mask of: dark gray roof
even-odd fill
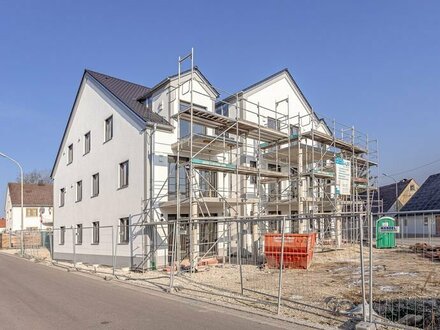
[[[393,183],[388,185],[379,187],[380,198],[383,202],[383,211],[385,212],[389,211],[391,207],[392,207],[396,200],[396,185],[397,184]],[[403,191],[411,181],[411,179],[403,179],[397,183],[398,189],[398,196],[400,196],[401,195]]]
[[[131,110],[137,115],[145,121],[160,124],[169,125],[168,121],[148,108],[142,103],[138,101],[139,98],[149,92],[150,88],[137,84],[123,80],[100,73],[89,70],[85,71],[91,76]]]
[[[402,209],[401,211],[414,211],[431,210],[435,210],[440,209],[440,173],[429,176],[428,178]]]

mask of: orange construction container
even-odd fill
[[[308,269],[312,261],[314,249],[316,241],[316,233],[311,233],[307,234],[284,234],[283,268],[304,269]],[[280,268],[282,238],[282,234],[265,234],[265,242],[264,249],[267,265],[270,268]]]

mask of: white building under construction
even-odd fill
[[[321,241],[339,245],[344,239],[344,228],[354,227],[337,217],[342,214],[365,212],[372,202],[370,197],[376,183],[372,170],[377,164],[377,144],[351,126],[345,126],[317,116],[287,69],[278,72],[234,94],[228,94],[214,87],[193,63],[191,54],[179,61],[178,73],[167,78],[150,88],[88,70],[84,74],[70,115],[53,170],[55,215],[54,258],[79,261],[93,263],[151,267],[168,264],[171,260],[170,251],[176,245],[177,260],[188,258],[195,262],[207,255],[229,257],[235,252],[231,239],[239,230],[228,227],[228,219],[265,219],[265,231],[280,232],[280,217],[287,218],[285,231],[296,233],[316,231]],[[242,239],[249,243],[249,253],[258,254],[261,228],[244,228]],[[189,69],[181,70],[182,66],[190,62]]]

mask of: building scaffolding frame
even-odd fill
[[[173,231],[173,247],[171,263],[179,265],[181,261],[177,248],[179,244],[179,222],[188,221],[190,274],[197,266],[198,259],[205,257],[196,251],[197,229],[203,219],[219,217],[212,206],[223,211],[222,218],[235,218],[258,219],[282,215],[287,216],[286,230],[293,232],[306,232],[310,230],[330,233],[329,237],[317,236],[320,245],[331,244],[339,247],[343,242],[359,238],[360,234],[356,226],[349,225],[354,231],[347,237],[342,237],[342,224],[338,218],[341,214],[354,213],[369,216],[376,196],[378,175],[371,170],[378,167],[378,143],[354,128],[342,125],[333,120],[328,121],[313,112],[302,114],[291,109],[289,97],[277,100],[273,109],[245,98],[242,93],[231,94],[225,99],[219,100],[207,94],[194,90],[195,83],[204,84],[195,73],[193,48],[190,53],[178,59],[177,86],[170,87],[169,95],[175,92],[175,112],[170,118],[176,123],[177,142],[172,143],[173,155],[176,159],[176,199],[170,199],[169,192],[164,192],[169,179],[156,183],[154,174],[150,175],[151,192],[142,216],[138,217],[140,222],[164,221],[161,209],[164,205],[175,210],[176,218]],[[350,161],[350,194],[342,195],[337,192],[336,162],[338,158]],[[212,112],[194,102],[195,94],[207,98],[216,105]],[[181,121],[189,122],[189,136],[181,136]],[[201,174],[204,170],[217,176],[214,184]],[[233,228],[223,228],[220,237],[234,235]],[[195,124],[202,126],[210,132],[203,134],[194,131]],[[189,102],[182,108],[181,103],[183,95],[189,93]],[[228,245],[226,254],[230,261],[232,247]],[[183,73],[182,66],[189,63],[190,69]],[[229,112],[216,111],[225,105]],[[306,214],[311,216],[311,224],[304,219]],[[181,193],[183,181],[188,193]],[[210,191],[206,197],[202,186]],[[154,143],[154,129],[150,142]],[[151,257],[151,251],[146,251],[145,255]],[[184,91],[184,86],[188,85],[189,90]],[[239,260],[241,251],[236,251]],[[279,109],[285,105],[284,112]],[[184,181],[180,176],[185,173]],[[183,79],[184,74],[190,78]],[[217,187],[221,180],[221,188]],[[222,252],[224,260],[226,252]]]

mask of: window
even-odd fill
[[[298,127],[294,125],[290,125],[290,135],[295,137],[296,136],[298,135],[298,131],[299,131]]]
[[[200,170],[199,173],[199,186],[203,197],[217,197],[217,181],[218,173],[213,171],[204,170]]]
[[[82,244],[83,227],[82,224],[77,224],[76,229],[76,244],[80,245],[81,244]]]
[[[168,156],[168,190],[169,200],[176,199],[177,193],[177,158],[173,156]],[[179,167],[178,166],[179,172],[179,188],[181,197],[188,197],[189,193],[189,188],[187,176],[187,173],[182,163],[189,161],[189,158],[180,157],[180,161],[181,163]]]
[[[119,243],[123,244],[127,244],[129,241],[129,218],[123,218],[119,220]]]
[[[119,164],[119,188],[124,188],[128,186],[129,182],[129,161],[125,161],[125,162]]]
[[[61,228],[60,226],[60,238],[59,243],[60,245],[64,245],[65,243],[65,235],[66,229],[63,225]]]
[[[91,148],[91,132],[89,132],[84,135],[84,155],[88,154],[90,152]]]
[[[276,118],[267,117],[267,127],[272,129],[279,130],[280,130],[280,120],[274,119]]]
[[[281,165],[272,164],[268,164],[268,170],[272,171],[281,172]]]
[[[82,199],[82,181],[78,181],[76,184],[76,202],[80,202]]]
[[[410,185],[410,191],[415,191],[415,186],[414,185]]]
[[[95,197],[99,195],[99,173],[97,173],[92,176],[92,197]]]
[[[250,178],[250,183],[252,184],[256,184],[257,182],[257,176],[255,175],[251,175]],[[253,168],[257,168],[257,162],[255,161],[250,161],[250,167]]]
[[[68,165],[72,163],[73,161],[73,144],[72,144],[68,146],[68,158],[67,163]]]
[[[424,217],[424,226],[428,226],[429,222],[429,218],[428,217]]]
[[[180,138],[183,138],[189,136],[191,132],[190,131],[190,122],[185,120],[180,120]],[[193,122],[193,134],[206,135],[206,128],[203,126],[199,124],[194,124]]]
[[[113,116],[111,116],[105,120],[105,142],[106,142],[112,139],[113,135]]]
[[[59,206],[62,207],[64,206],[65,202],[66,189],[65,188],[61,188],[63,189],[60,189],[60,195],[59,202]]]
[[[36,208],[26,208],[26,217],[37,217],[38,215],[38,209]]]
[[[216,107],[215,112],[220,115],[228,117],[229,115],[229,104],[225,104],[225,103]]]
[[[92,244],[99,244],[99,238],[100,240],[99,233],[99,221],[96,221],[92,223],[93,231],[92,236],[93,234],[92,240]]]

